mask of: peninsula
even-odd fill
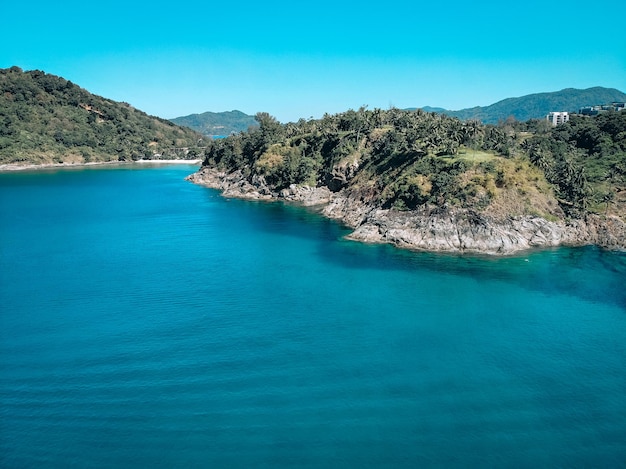
[[[447,252],[470,252],[503,255],[538,247],[593,244],[612,249],[626,249],[626,112],[612,112],[593,117],[573,116],[568,123],[553,128],[545,120],[533,120],[523,123],[511,121],[495,126],[422,111],[363,109],[283,125],[267,113],[256,114],[260,127],[209,143],[201,169],[188,178],[193,182],[222,190],[224,196],[260,200],[285,200],[318,207],[322,214],[340,221],[353,229],[350,238],[363,241],[390,243],[403,248]]]

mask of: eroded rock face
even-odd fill
[[[188,181],[223,191],[222,196],[254,200],[268,200],[281,199],[293,202],[298,202],[306,206],[312,206],[330,203],[331,190],[325,187],[314,188],[307,186],[298,186],[293,184],[288,188],[277,191],[271,189],[262,176],[255,175],[248,181],[241,171],[227,173],[213,169],[204,167],[197,172],[187,177]]]
[[[306,206],[314,206],[328,204],[331,199],[331,191],[325,187],[318,187],[300,186],[293,184],[287,189],[283,189],[279,194],[279,197],[288,201],[298,202]]]
[[[425,206],[413,211],[400,211],[380,209],[363,197],[358,198],[343,191],[334,193],[326,187],[315,188],[293,185],[278,192],[272,191],[267,185],[263,177],[255,176],[248,181],[240,171],[229,174],[208,168],[204,168],[188,177],[189,181],[222,190],[224,196],[258,200],[282,200],[300,203],[309,206],[320,206],[322,215],[338,220],[355,230],[348,238],[365,242],[390,243],[402,248],[446,252],[469,252],[498,255],[505,255],[533,248],[593,244],[612,249],[626,249],[626,224],[620,218],[591,215],[585,218],[569,221],[550,221],[534,216],[509,217],[501,219],[488,216],[471,209]]]
[[[329,189],[333,192],[337,192],[346,187],[356,174],[359,168],[359,164],[358,160],[348,160],[333,168],[332,172],[327,182],[326,183]]]
[[[613,249],[626,249],[626,224],[616,217],[606,219],[592,215],[583,220],[563,221],[552,222],[539,217],[531,216],[509,217],[503,220],[485,216],[471,209],[454,209],[434,207],[426,207],[408,212],[401,212],[390,210],[356,208],[353,200],[337,198],[322,211],[327,216],[342,220],[355,229],[349,238],[366,242],[379,242],[390,243],[400,247],[430,251],[453,252],[472,252],[497,255],[510,254],[531,248],[594,244]]]
[[[223,196],[228,197],[240,198],[254,200],[271,200],[275,196],[265,182],[264,178],[256,175],[249,182],[240,170],[232,173],[228,173],[211,168],[203,167],[197,172],[185,178],[194,183],[221,190]]]

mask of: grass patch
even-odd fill
[[[488,152],[483,150],[476,150],[468,148],[462,146],[456,155],[446,155],[442,157],[446,159],[452,161],[464,161],[472,163],[478,163],[482,162],[491,161],[499,157],[492,152]]]

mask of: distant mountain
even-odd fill
[[[207,112],[200,114],[193,114],[186,116],[178,117],[170,120],[172,123],[190,128],[207,136],[226,136],[243,131],[247,131],[250,126],[259,126],[254,117],[237,110],[222,112]]]
[[[113,161],[128,161],[142,159],[177,158],[182,159],[197,158],[197,147],[203,136],[190,129],[180,127],[166,120],[150,116],[126,103],[116,102],[93,94],[63,78],[37,70],[25,72],[17,66],[0,70],[0,163],[26,163],[31,164],[54,163],[75,163]]]
[[[426,112],[444,113],[449,112],[445,108],[437,107],[425,106],[421,108],[421,109]],[[414,110],[418,108],[410,108],[412,109],[407,109],[410,110]]]
[[[555,92],[538,93],[514,98],[508,98],[491,105],[484,107],[478,106],[455,111],[446,110],[441,108],[423,107],[424,111],[442,113],[465,120],[474,119],[487,123],[494,124],[511,116],[520,121],[544,118],[550,111],[559,111],[576,112],[581,108],[585,106],[606,104],[613,102],[626,102],[626,94],[616,89],[597,87],[586,89],[578,89],[570,88]]]

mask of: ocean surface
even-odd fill
[[[152,168],[116,167],[0,173],[0,468],[91,468],[182,467],[225,468],[462,467],[626,467],[626,255],[589,247],[548,250],[504,258],[416,253],[344,240],[346,229],[306,208],[221,198],[218,192],[183,181],[196,168],[178,165]]]

